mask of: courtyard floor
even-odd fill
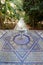
[[[15,42],[15,40],[17,40],[19,38],[20,32],[19,31],[15,31],[15,30],[0,30],[0,65],[43,65],[43,31],[41,31],[39,30],[39,31],[38,30],[29,30],[26,32],[22,34],[25,35],[24,38],[25,39],[25,36],[29,38],[26,38],[26,39],[28,39],[28,40],[25,40],[25,42],[27,42],[27,43],[24,43],[24,41],[22,42],[22,41],[17,41]],[[16,39],[16,36],[18,37],[17,39]],[[28,41],[30,41],[28,42]],[[15,39],[15,40],[14,39]],[[16,43],[17,42],[17,43]],[[22,43],[21,42],[22,42]]]

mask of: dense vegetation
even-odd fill
[[[24,11],[23,11],[23,3],[22,0],[0,0],[0,22],[1,24],[0,24],[0,27],[5,27],[8,28],[8,25],[7,24],[4,25],[4,22],[8,21],[7,22],[10,21],[10,22],[15,22],[16,20],[19,20],[22,17],[24,16]],[[7,25],[7,27],[6,26]],[[3,26],[4,25],[4,26]],[[10,25],[11,26],[11,25]]]
[[[5,29],[10,28],[8,26],[12,27],[10,26],[13,24],[10,25],[5,24],[3,23],[7,21],[8,23],[8,21],[13,22],[17,21],[22,17],[24,17],[25,22],[29,24],[31,27],[36,28],[37,27],[41,29],[43,28],[43,0],[0,0],[0,27],[6,28],[5,27],[7,28]],[[4,25],[3,26],[3,24],[4,24]],[[13,25],[13,26],[14,26],[15,25]]]
[[[29,23],[32,27],[35,28],[35,27],[40,27],[40,28],[42,27],[43,28],[43,0],[24,0],[24,4],[23,7],[25,12],[26,12],[26,17],[25,16],[26,19],[28,24]],[[27,17],[27,18],[26,17]]]
[[[1,0],[0,2],[0,6],[1,12],[4,16],[8,15],[6,16],[14,17],[18,19],[20,18],[18,17],[22,16],[21,13],[22,12],[23,12],[22,4],[23,6],[23,4],[21,0]],[[3,2],[4,1],[6,2]]]

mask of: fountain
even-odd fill
[[[17,24],[15,28],[15,30],[19,31],[19,34],[15,35],[13,39],[13,41],[17,44],[22,44],[20,45],[28,44],[30,40],[29,35],[28,37],[25,33],[27,30],[26,23],[25,25],[24,21],[22,17]]]

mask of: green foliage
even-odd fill
[[[2,15],[3,13],[5,17],[7,16],[8,17],[12,17],[10,18],[15,17],[18,19],[22,16],[23,16],[23,13],[20,17],[20,13],[23,12],[23,6],[22,8],[23,4],[21,0],[5,0],[5,2],[4,3],[0,2],[1,8]]]
[[[15,27],[13,26],[15,26],[17,21],[22,17],[24,17],[23,2],[23,0],[0,0],[0,29],[8,29],[12,28],[11,29]],[[9,22],[11,23],[8,23]],[[13,22],[14,22],[14,23],[13,24]],[[7,23],[7,24],[6,25],[6,23]]]
[[[28,23],[30,21],[30,24],[32,24],[34,28],[34,25],[37,26],[37,23],[42,20],[43,20],[43,0],[24,0],[24,6],[23,6],[25,13],[26,11],[27,16],[29,16]],[[29,19],[30,19],[31,20],[29,20]]]

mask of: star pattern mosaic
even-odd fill
[[[27,36],[29,37],[29,42],[27,44],[23,44],[23,42],[21,46],[21,44],[18,44],[12,39],[16,38],[14,37],[21,34],[17,31],[11,30],[0,30],[0,65],[43,65],[43,31],[36,31],[38,30],[34,31],[35,30],[31,31],[33,30],[28,30],[28,32],[23,34]],[[24,36],[24,38],[25,38],[25,37]]]

